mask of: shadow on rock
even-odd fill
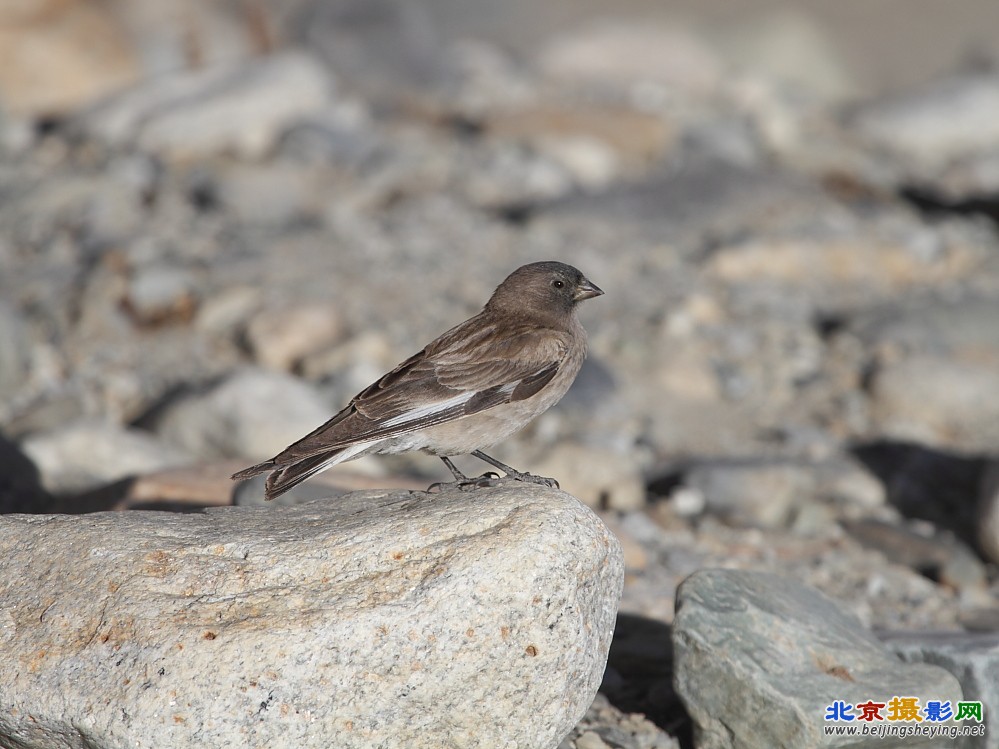
[[[17,513],[41,513],[53,511],[54,499],[41,485],[39,471],[33,462],[15,443],[8,440],[0,432],[0,514]]]
[[[82,514],[113,509],[128,496],[135,479],[130,477],[109,483],[87,491],[61,494],[52,494],[42,486],[40,473],[36,465],[17,445],[0,434],[0,515],[17,513],[36,514]],[[144,506],[140,509],[161,509],[175,511],[190,511],[200,509],[178,504],[159,503],[163,506]]]
[[[976,529],[976,498],[986,461],[979,457],[962,456],[913,443],[884,440],[853,446],[852,452],[884,485],[888,501],[907,517],[929,521],[940,529],[950,531],[973,548],[977,548]]]
[[[682,749],[690,749],[693,745],[691,719],[673,688],[673,649],[670,625],[658,620],[630,614],[619,613],[602,685],[600,690],[616,708],[626,713],[641,713],[658,726],[679,740]]]

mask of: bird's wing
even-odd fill
[[[474,318],[445,334],[357,395],[348,406],[323,425],[276,456],[272,465],[285,465],[331,450],[362,442],[374,441],[456,420],[508,402],[526,399],[536,394],[553,379],[566,355],[569,343],[564,336],[553,331],[526,328],[498,337],[491,325],[472,325]]]

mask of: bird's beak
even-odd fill
[[[587,279],[584,278],[578,286],[574,295],[573,299],[578,302],[584,300],[599,296],[605,293],[603,292],[604,291]]]

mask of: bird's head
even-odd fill
[[[516,312],[541,313],[570,313],[579,302],[604,294],[602,290],[590,281],[575,267],[555,261],[543,261],[522,266],[509,275],[497,288],[487,304],[487,308],[500,309]]]

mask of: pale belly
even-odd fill
[[[444,424],[428,428],[414,433],[401,435],[384,441],[376,447],[376,452],[386,454],[420,450],[439,456],[448,456],[468,454],[476,450],[485,450],[504,440],[525,426],[549,406],[544,402],[533,402],[529,399],[521,403],[510,404]]]

